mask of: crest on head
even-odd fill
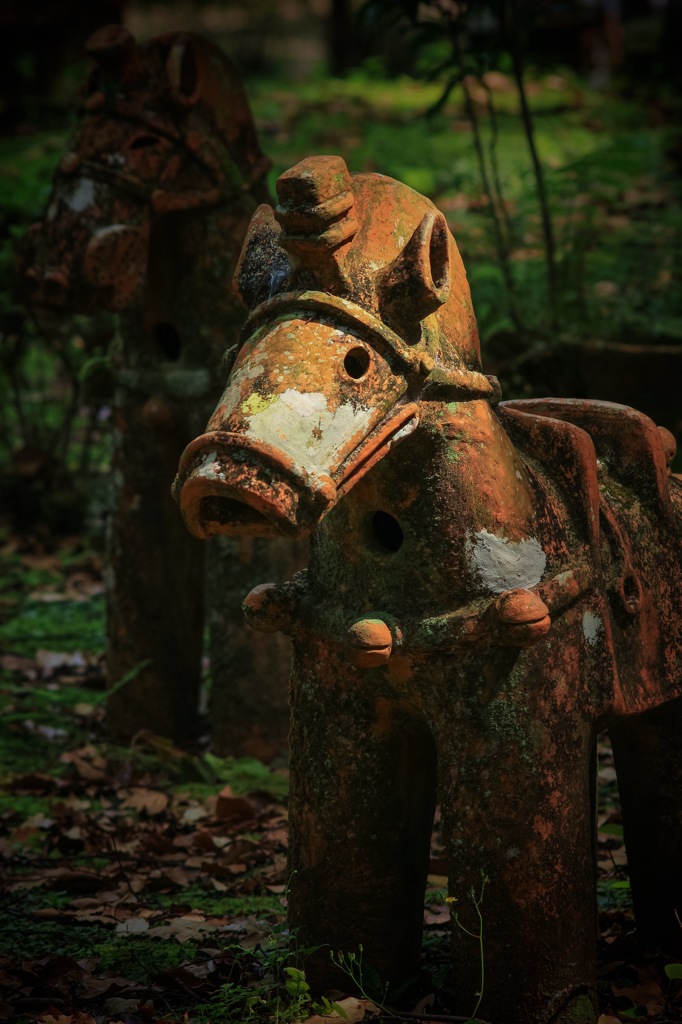
[[[466,274],[459,252],[442,213],[426,198],[404,184],[379,174],[350,174],[342,157],[318,156],[305,159],[280,177],[277,183],[278,207],[261,206],[253,217],[235,276],[235,290],[250,311],[244,336],[288,304],[335,311],[337,318],[354,321],[365,330],[380,336],[410,368],[431,381],[480,392],[482,397],[493,397],[494,385],[480,373],[480,344]]]

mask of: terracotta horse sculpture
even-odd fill
[[[122,26],[108,26],[93,35],[86,46],[95,63],[86,81],[79,122],[56,173],[44,221],[28,231],[25,273],[34,307],[91,314],[103,309],[119,313],[120,336],[109,358],[115,380],[113,498],[108,540],[108,657],[110,677],[114,682],[147,660],[147,668],[110,700],[110,725],[116,738],[127,739],[143,726],[178,738],[190,733],[197,705],[203,630],[204,550],[183,530],[168,494],[180,453],[210,413],[219,394],[223,351],[236,339],[240,309],[229,287],[251,214],[268,195],[264,177],[270,165],[261,153],[244,90],[233,65],[219,49],[197,35],[173,32],[139,46]],[[243,593],[279,558],[284,560],[284,576],[296,569],[289,547],[248,541],[220,542],[208,561],[206,619],[210,632],[214,733],[218,748],[267,755],[285,742],[288,719],[286,692],[288,650],[244,637],[239,608]]]
[[[595,736],[605,726],[613,730],[639,929],[645,944],[680,945],[682,811],[677,764],[682,685],[682,485],[668,474],[675,440],[641,413],[615,404],[554,399],[499,403],[499,385],[481,372],[478,336],[464,268],[444,218],[427,198],[377,173],[350,175],[340,157],[307,158],[278,180],[278,207],[261,206],[253,218],[237,271],[236,288],[250,311],[223,396],[204,434],[187,446],[174,488],[187,524],[194,535],[311,535],[309,567],[283,586],[259,586],[246,599],[247,618],[258,630],[282,630],[293,638],[291,769],[291,922],[302,942],[350,952],[363,944],[365,959],[391,984],[415,975],[419,958],[424,888],[436,792],[442,804],[450,889],[462,924],[477,936],[478,922],[467,895],[489,877],[483,905],[486,983],[479,1015],[495,1022],[595,1021]],[[469,1012],[480,982],[479,942],[454,927],[452,954],[461,1014]],[[335,982],[327,948],[308,965],[319,986]]]

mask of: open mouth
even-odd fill
[[[278,535],[300,536],[307,533],[336,499],[336,487],[328,476],[315,476],[298,467],[281,452],[266,443],[228,432],[216,431],[201,436],[189,445],[183,454],[172,493],[180,505],[184,520],[190,532],[203,539],[217,535],[273,536]]]
[[[329,474],[306,471],[275,446],[237,433],[217,430],[200,436],[184,450],[172,492],[180,507],[189,532],[202,539],[218,535],[274,536],[278,535],[301,536],[310,532],[329,509],[370,469],[383,457],[394,443],[411,433],[418,423],[418,408],[411,403],[399,407],[363,440],[340,467],[338,487]]]

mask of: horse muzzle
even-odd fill
[[[336,501],[337,489],[330,476],[316,475],[298,466],[282,452],[267,443],[225,431],[213,431],[199,437],[188,446],[183,454],[173,489],[173,495],[178,502],[185,522],[191,533],[202,539],[217,535],[297,536],[306,534]]]
[[[418,424],[418,406],[413,403],[404,403],[393,410],[352,452],[332,475],[312,467],[304,468],[274,444],[235,432],[216,430],[200,436],[184,450],[172,494],[180,506],[184,520],[191,533],[202,539],[217,535],[305,536],[351,487],[397,442],[411,433]]]

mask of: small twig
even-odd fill
[[[521,331],[522,325],[516,301],[515,287],[509,259],[509,248],[501,213],[501,204],[497,201],[488,172],[479,117],[464,74],[465,68],[465,57],[457,26],[450,20],[449,25],[450,39],[452,50],[461,72],[465,111],[472,129],[474,146],[484,193],[488,201],[489,212],[491,217],[498,260],[507,292],[509,314],[516,330]]]
[[[519,95],[522,121],[533,167],[544,236],[551,326],[556,326],[556,272],[555,245],[550,205],[543,168],[539,156],[536,143],[532,116],[525,89],[523,55],[517,26],[518,22],[518,12],[516,0],[506,0],[503,23],[512,60],[513,74]]]
[[[135,902],[139,902],[139,897],[133,890],[126,872],[124,868],[116,846],[116,844],[114,836],[108,836],[110,842],[113,850],[124,882]]]

